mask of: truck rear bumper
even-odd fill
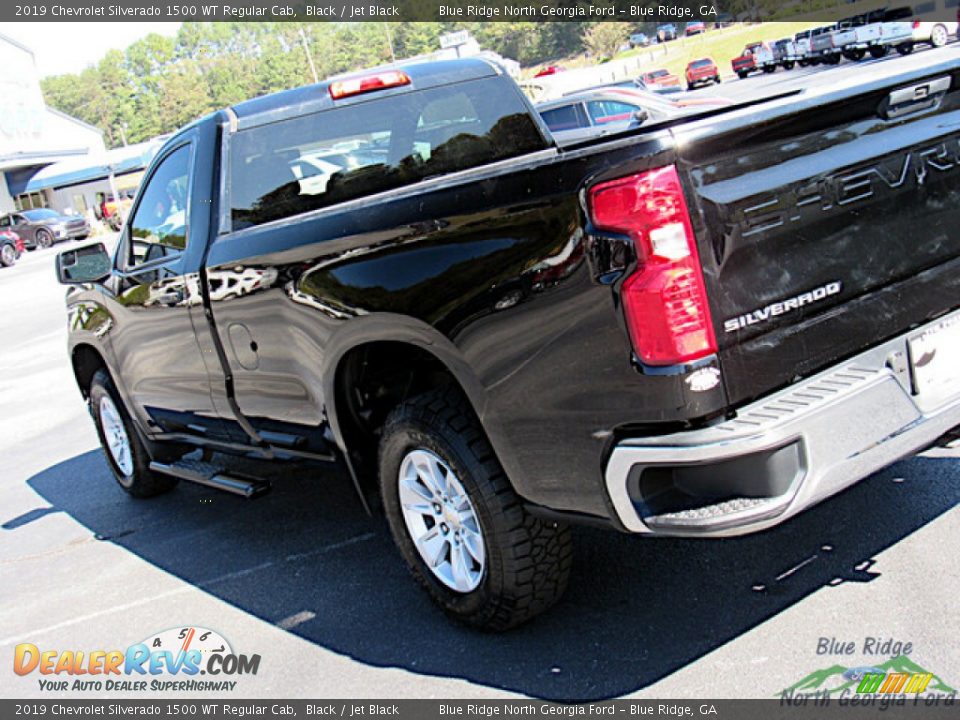
[[[619,520],[627,530],[639,533],[679,536],[733,536],[758,531],[778,524],[901,458],[925,449],[960,424],[960,380],[917,392],[909,360],[908,340],[950,322],[960,325],[959,311],[877,347],[740,410],[736,418],[704,429],[648,438],[626,439],[616,445],[605,469],[606,488]]]

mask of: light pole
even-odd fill
[[[389,28],[389,23],[385,22],[383,23],[385,30],[386,36],[390,52],[391,58],[391,63],[396,63],[395,53]]]
[[[302,27],[298,28],[301,41],[312,75],[314,83],[319,83],[319,80],[315,65],[310,52],[305,33]]]

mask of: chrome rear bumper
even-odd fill
[[[940,320],[875,347],[843,363],[740,410],[736,418],[707,428],[661,436],[623,440],[614,448],[604,473],[607,491],[621,523],[631,532],[678,536],[729,536],[759,531],[779,523],[903,457],[925,449],[960,423],[960,390],[957,385],[935,396],[914,393],[908,360],[907,340],[944,320]],[[676,510],[653,510],[644,489],[657,474],[676,487],[682,487],[706,498]]]

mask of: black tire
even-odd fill
[[[14,246],[9,243],[0,244],[0,265],[7,267],[13,266],[17,259],[18,255]]]
[[[793,61],[785,61],[784,63],[783,61],[783,66],[784,70],[790,71],[794,68],[795,64]]]
[[[720,76],[718,74],[714,79],[715,84],[721,84],[722,81]]]
[[[692,83],[688,83],[687,86],[688,91],[693,91],[691,90],[695,89],[695,85]]]
[[[748,73],[744,71],[738,71],[737,73],[740,79],[742,80],[747,78],[748,77]]]
[[[42,249],[49,248],[54,245],[54,240],[50,232],[44,229],[39,229],[36,233],[36,246]]]
[[[149,467],[151,459],[150,454],[137,432],[109,374],[104,368],[96,372],[91,382],[89,393],[89,408],[95,424],[104,454],[117,482],[127,493],[136,498],[146,498],[170,491],[178,482],[177,478],[153,472]],[[104,397],[108,397],[120,415],[129,443],[132,471],[127,473],[122,469],[109,449],[105,434],[104,423],[101,417],[101,402]]]
[[[912,53],[914,49],[914,45],[911,41],[906,43],[903,43],[895,47],[897,51],[902,57],[908,55]]]
[[[869,48],[869,52],[872,58],[876,59],[880,59],[884,57],[888,54],[889,48],[888,46],[873,46]]]
[[[380,444],[379,465],[382,500],[392,536],[412,574],[447,615],[467,625],[487,631],[504,631],[531,619],[554,605],[567,588],[572,562],[572,543],[569,527],[530,516],[514,492],[477,419],[460,394],[453,388],[429,392],[400,405],[387,418]],[[427,566],[411,538],[401,509],[398,480],[403,460],[413,450],[427,450],[447,464],[461,484],[474,509],[483,537],[485,564],[479,584],[471,592],[461,593],[445,585]]]

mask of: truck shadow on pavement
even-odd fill
[[[99,449],[73,458],[32,477],[27,483],[51,504],[15,518],[0,517],[3,536],[50,512],[66,512],[103,541],[110,541],[191,584],[315,644],[372,666],[401,668],[426,676],[450,677],[546,699],[563,701],[604,699],[641,689],[689,664],[824,587],[849,582],[869,582],[879,575],[871,567],[874,556],[960,503],[960,486],[953,482],[957,459],[924,457],[903,461],[776,529],[754,536],[721,540],[650,540],[592,529],[576,529],[575,569],[566,598],[552,612],[506,635],[483,635],[449,623],[408,576],[381,518],[370,519],[362,511],[346,478],[337,470],[284,469],[271,494],[252,502],[183,482],[171,493],[145,502],[126,499],[112,481]]]

